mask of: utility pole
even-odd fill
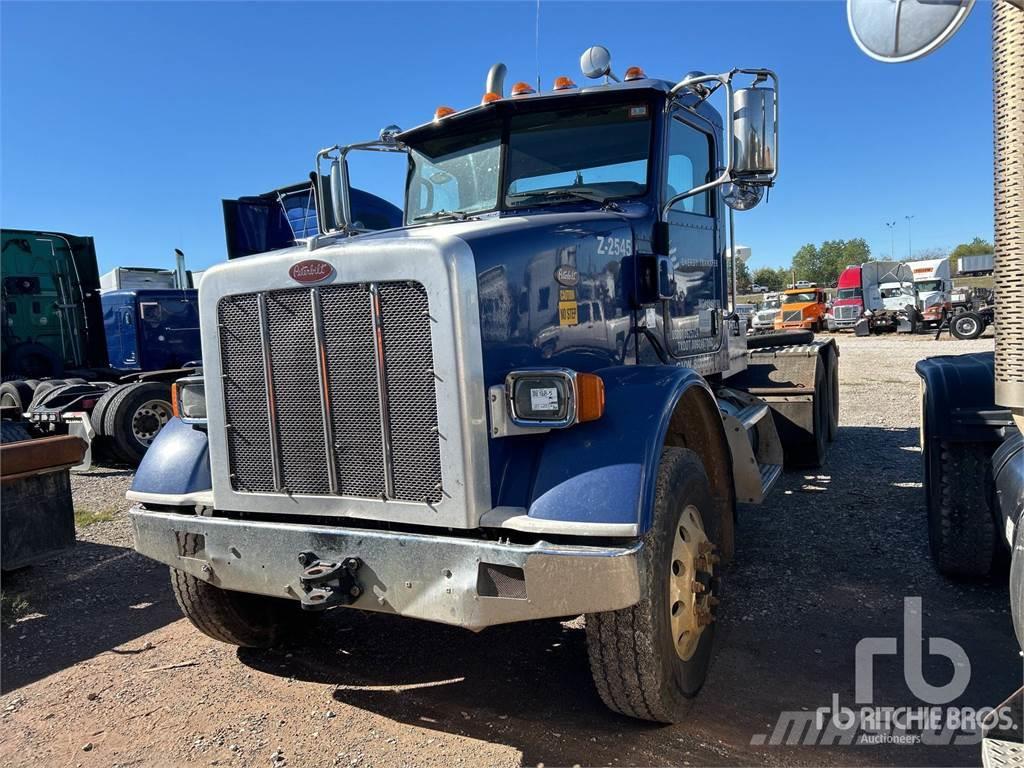
[[[915,215],[906,215],[905,218],[907,222],[908,228],[908,261],[912,260],[912,238],[911,240],[912,220]]]
[[[894,260],[894,232],[897,221],[888,221],[884,223],[890,232],[890,261]]]

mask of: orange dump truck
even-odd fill
[[[782,305],[773,325],[776,330],[789,329],[804,329],[819,332],[825,327],[826,302],[824,291],[816,287],[786,290],[782,295]]]

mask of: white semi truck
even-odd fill
[[[952,283],[949,257],[906,262],[913,274],[913,282],[917,295],[918,322],[925,327],[936,327],[951,310],[951,301]]]

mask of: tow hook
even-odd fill
[[[355,576],[363,563],[358,557],[349,557],[340,562],[322,562],[313,552],[302,552],[298,557],[299,562],[304,568],[299,579],[302,589],[299,595],[303,610],[320,611],[339,605],[350,605],[361,595],[363,590]]]

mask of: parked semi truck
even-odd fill
[[[908,265],[902,263],[876,261],[847,267],[841,274],[837,282],[836,296],[826,316],[826,321],[830,331],[852,329],[859,335],[900,330],[913,332],[917,328],[916,297],[913,274]]]
[[[3,230],[3,382],[0,386],[0,405],[22,414],[36,434],[71,433],[87,440],[85,466],[91,463],[94,447],[108,448],[117,460],[136,464],[158,431],[171,418],[171,384],[201,358],[195,290],[102,291],[93,238],[28,230]],[[113,286],[154,271],[128,268],[104,276],[107,285]],[[161,272],[173,277],[173,284],[185,285],[189,278],[179,254],[179,269]]]
[[[913,275],[913,287],[916,293],[917,327],[933,328],[938,327],[952,313],[951,295],[953,287],[949,259],[947,258],[912,261],[906,263]]]
[[[787,464],[820,466],[838,424],[837,348],[802,331],[748,338],[739,331],[726,278],[729,208],[751,209],[777,177],[778,78],[767,69],[744,69],[665,82],[631,66],[618,83],[605,48],[583,54],[584,75],[601,81],[579,87],[563,76],[544,94],[521,82],[503,94],[503,64],[492,68],[481,105],[459,110],[441,106],[431,121],[405,132],[389,126],[376,141],[328,148],[317,154],[318,231],[294,247],[214,266],[199,286],[204,375],[177,382],[178,413],[148,451],[129,492],[137,551],[168,564],[180,607],[198,629],[219,640],[243,646],[271,645],[296,625],[300,609],[358,608],[478,629],[507,622],[586,614],[587,644],[597,690],[611,709],[637,718],[678,722],[703,683],[712,650],[724,566],[733,556],[738,505],[761,502]],[[375,231],[354,222],[347,157],[360,150],[406,153],[409,159],[402,227]],[[534,341],[552,330],[572,332],[601,285],[608,288],[603,334],[582,335],[546,354]],[[609,329],[628,318],[624,345]],[[713,91],[725,102],[725,119],[710,103]]]
[[[774,320],[774,326],[775,330],[796,329],[809,330],[813,332],[824,330],[826,323],[826,300],[824,290],[816,287],[788,289],[781,294],[781,308]]]
[[[781,296],[777,293],[765,293],[762,302],[752,316],[751,323],[752,330],[759,333],[774,330],[775,322],[782,304]]]

